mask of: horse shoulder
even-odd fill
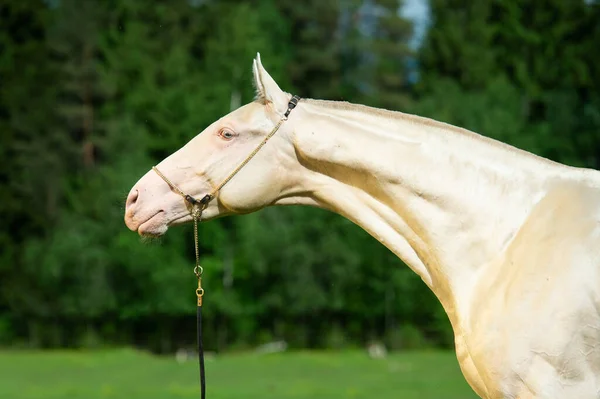
[[[554,392],[568,392],[582,398],[596,397],[600,381],[600,190],[585,185],[568,183],[558,185],[535,206],[507,249],[491,268],[478,287],[470,319],[469,334],[469,348],[472,361],[489,392],[497,392],[499,397],[522,397],[534,393],[536,397],[553,398]]]

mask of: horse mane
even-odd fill
[[[494,146],[497,148],[503,149],[516,155],[524,156],[548,164],[556,165],[555,161],[548,159],[506,143],[473,131],[429,118],[407,113],[396,111],[343,101],[336,101],[306,98],[302,100],[309,104],[334,110],[365,113],[364,114],[399,120],[417,125],[425,126],[446,132],[453,132],[467,138]]]
[[[451,130],[459,133],[477,137],[483,137],[478,133],[443,122],[429,118],[407,113],[369,106],[361,104],[352,103],[345,101],[337,101],[314,99],[302,99],[308,103],[327,108],[345,111],[360,112],[376,116],[405,121],[421,125],[425,125],[444,130]]]

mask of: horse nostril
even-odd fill
[[[138,190],[136,189],[134,190],[132,190],[129,194],[126,201],[126,208],[128,208],[135,204],[138,198],[139,194]]]

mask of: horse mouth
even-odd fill
[[[165,211],[161,210],[139,225],[137,229],[139,235],[145,237],[158,237],[164,235],[168,229],[168,225],[165,222]]]
[[[147,237],[159,237],[165,234],[170,226],[175,226],[186,223],[187,221],[191,220],[190,214],[186,212],[176,216],[172,220],[168,220],[167,213],[163,210],[161,210],[139,225],[137,231],[140,236]]]

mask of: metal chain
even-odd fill
[[[202,282],[203,268],[200,264],[199,254],[198,233],[198,222],[202,213],[202,209],[198,205],[194,205],[192,212],[193,218],[194,235],[195,255],[195,262],[194,273],[198,280],[198,288],[196,289],[196,293],[198,301],[198,306],[202,306],[202,299],[204,294],[204,290],[202,287]]]
[[[187,196],[186,195],[183,191],[179,189],[179,187],[174,184],[163,174],[154,166],[152,168],[165,182],[181,196],[185,198]]]
[[[202,287],[202,282],[203,268],[200,264],[198,236],[198,222],[201,217],[203,209],[207,205],[203,204],[201,208],[197,203],[192,205],[192,209],[191,213],[193,218],[195,255],[195,266],[193,270],[198,280],[198,288],[196,289],[196,293],[198,300],[198,306],[202,306],[202,298],[204,294],[204,290]],[[185,198],[188,196],[174,184],[154,166],[151,168],[170,186],[181,196]]]

